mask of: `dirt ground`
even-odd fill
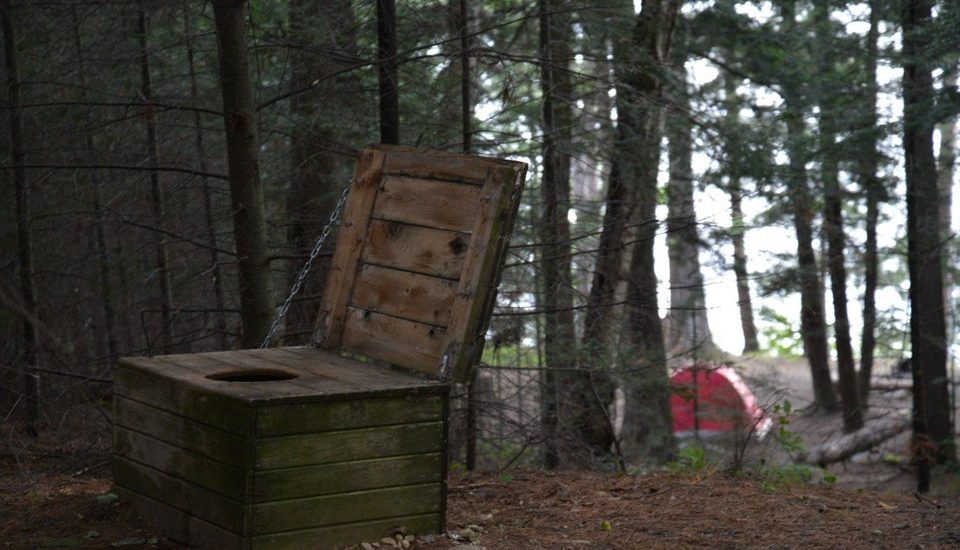
[[[808,468],[799,476],[775,437],[750,442],[744,461],[750,474],[729,475],[729,442],[707,442],[709,463],[629,476],[578,471],[552,473],[512,468],[500,474],[456,474],[450,482],[447,534],[415,537],[407,546],[420,550],[718,548],[960,548],[960,474],[938,472],[930,496],[918,497],[911,492],[916,478],[906,465],[909,434],[905,432],[875,449],[829,467],[827,473]],[[108,446],[110,424],[92,414],[69,414],[36,442],[18,434],[10,425],[0,424],[0,548],[136,548],[181,549],[179,545],[162,537],[111,492]],[[802,413],[809,401],[805,369],[778,360],[752,359],[741,365],[741,372],[765,407],[789,398],[799,412],[792,415],[789,426],[809,448],[840,434],[840,418]],[[874,418],[903,414],[909,410],[909,395],[901,390],[872,395],[870,411]],[[370,540],[368,548],[389,546]]]
[[[447,535],[416,537],[408,547],[421,550],[538,549],[622,549],[688,547],[735,548],[960,548],[960,498],[953,496],[924,497],[824,485],[765,480],[752,476],[735,476],[708,468],[700,471],[685,470],[633,476],[579,472],[552,473],[524,470],[503,474],[468,474],[451,479]],[[183,548],[157,534],[122,501],[110,494],[109,465],[102,460],[82,467],[92,457],[79,457],[40,445],[13,457],[4,454],[0,467],[0,548]]]

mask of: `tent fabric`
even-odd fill
[[[733,368],[723,365],[699,364],[679,369],[670,379],[671,393],[670,401],[673,418],[673,429],[675,434],[681,435],[694,432],[698,428],[701,435],[739,431],[765,433],[771,423],[757,404],[756,397]],[[698,426],[694,419],[699,419]]]

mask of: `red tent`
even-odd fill
[[[680,369],[670,378],[671,394],[671,404],[674,432],[679,435],[691,434],[698,427],[701,434],[754,430],[763,436],[771,424],[757,404],[756,398],[736,372],[728,366],[705,364],[698,364]],[[699,426],[695,425],[695,419],[699,419]]]

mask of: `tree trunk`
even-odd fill
[[[759,348],[756,325],[754,319],[749,282],[748,261],[745,243],[746,228],[742,206],[742,192],[740,170],[740,161],[736,135],[739,122],[739,103],[736,90],[737,84],[731,75],[724,77],[725,105],[727,124],[727,134],[724,145],[728,176],[728,192],[730,197],[732,222],[730,231],[734,254],[733,268],[737,284],[738,304],[744,341],[743,354],[757,352]]]
[[[112,364],[119,356],[119,344],[116,328],[116,316],[110,274],[110,261],[104,223],[101,184],[97,170],[91,170],[89,183],[92,208],[92,226],[94,247],[99,277],[98,286],[104,322],[108,359]],[[77,6],[71,6],[71,13],[73,38],[77,56],[77,71],[82,100],[86,100],[88,95],[86,75],[86,63],[80,30],[80,20],[77,14]],[[90,132],[84,132],[84,144],[89,159],[96,158],[96,150],[93,137]]]
[[[949,406],[948,383],[946,370],[945,327],[941,254],[939,199],[933,144],[932,106],[934,94],[930,61],[923,57],[931,21],[931,4],[929,0],[906,0],[902,22],[904,67],[903,87],[904,107],[904,145],[907,194],[908,254],[910,283],[912,371],[914,394],[914,458],[921,470],[918,491],[927,491],[929,482],[927,469],[931,461],[941,462],[953,461],[956,457]]]
[[[469,12],[466,0],[450,0],[458,2],[460,71],[461,97],[461,115],[462,151],[469,154],[472,150],[472,116],[473,106],[471,98],[471,88],[472,74],[470,66],[470,39],[468,34],[469,24]]]
[[[838,377],[844,428],[845,433],[851,433],[863,427],[863,416],[859,401],[856,370],[852,348],[847,307],[845,253],[845,236],[843,228],[843,196],[839,178],[839,161],[836,140],[836,123],[840,115],[831,102],[828,88],[834,75],[834,67],[831,37],[829,31],[829,7],[823,0],[819,0],[815,6],[815,19],[820,70],[819,77],[820,114],[819,119],[818,138],[821,160],[820,172],[824,196],[823,231],[827,245],[826,262],[831,284]]]
[[[399,144],[399,117],[396,18],[395,0],[377,0],[378,61],[379,87],[380,100],[379,104],[380,120],[380,134],[381,142],[387,144]]]
[[[546,441],[545,467],[558,468],[561,459],[559,434],[561,411],[558,388],[574,385],[565,379],[580,375],[569,370],[576,355],[573,307],[573,281],[571,272],[569,211],[570,199],[572,120],[571,96],[572,90],[568,69],[571,56],[569,47],[570,21],[562,0],[539,0],[540,34],[541,84],[543,96],[542,124],[543,132],[543,176],[541,186],[543,206],[540,229],[543,294],[542,309],[546,311],[544,332],[545,384],[542,419]]]
[[[677,0],[644,0],[633,35],[640,63],[628,67],[624,77],[625,86],[618,89],[618,127],[620,139],[617,154],[624,181],[631,183],[635,191],[637,238],[632,250],[627,290],[628,328],[633,344],[632,356],[621,377],[625,395],[625,414],[623,436],[625,453],[632,460],[662,462],[673,456],[675,449],[669,400],[668,378],[662,328],[658,310],[657,279],[654,269],[654,238],[656,234],[657,177],[660,153],[663,80],[679,4]],[[621,103],[620,89],[627,90]]]
[[[204,215],[204,224],[209,252],[210,269],[212,274],[216,309],[217,348],[221,350],[227,349],[226,302],[223,289],[223,272],[219,258],[213,203],[209,178],[202,176],[202,195]],[[194,57],[194,37],[191,24],[192,16],[185,7],[184,12],[184,28],[187,56],[190,87],[190,96],[192,104],[197,105],[199,96]],[[200,111],[194,111],[193,120],[196,152],[199,159],[201,171],[205,173],[209,171],[206,157],[201,115]]]
[[[238,266],[242,331],[242,345],[247,348],[258,347],[268,334],[274,309],[267,255],[267,241],[262,187],[259,176],[257,122],[249,71],[249,62],[244,24],[246,3],[241,0],[215,0],[213,4],[219,48],[218,47],[231,199]]]
[[[694,362],[700,357],[709,356],[714,350],[707,314],[704,285],[699,259],[700,241],[697,228],[698,224],[694,207],[694,194],[692,160],[692,123],[687,109],[689,101],[685,89],[687,76],[683,66],[685,59],[677,59],[676,77],[679,89],[674,95],[677,105],[666,118],[669,165],[669,180],[667,185],[668,215],[666,222],[670,280],[670,304],[668,342],[667,348],[673,353],[692,354]]]
[[[952,227],[952,191],[955,173],[954,166],[956,159],[956,117],[952,117],[936,125],[940,135],[940,148],[937,160],[937,172],[940,212],[940,233],[943,244],[942,257],[943,268],[946,333],[945,345],[948,352],[948,360],[950,360],[954,326],[953,317],[952,289],[955,270],[954,266],[955,250]],[[942,88],[955,90],[957,86],[957,65],[955,64],[945,69]]]
[[[348,72],[355,49],[356,29],[352,0],[338,0],[319,3],[308,0],[291,0],[289,24],[291,41],[297,46],[291,51],[290,116],[292,122],[290,148],[291,177],[286,198],[287,242],[294,258],[288,265],[288,289],[292,285],[323,226],[327,221],[341,191],[348,184],[352,171],[353,149],[343,143],[357,142],[360,138],[348,133],[341,122],[344,114],[356,112],[348,85],[355,79]],[[286,328],[285,344],[303,343],[303,335],[311,334],[319,306],[319,300],[330,264],[330,256],[320,256],[301,290],[300,298],[292,304],[284,321]],[[332,250],[326,246],[324,252]]]
[[[155,113],[150,105],[153,100],[148,44],[148,25],[146,13],[143,9],[138,9],[138,27],[141,76],[141,100],[145,103],[144,118],[146,129],[146,141],[150,170],[151,194],[150,201],[155,225],[159,230],[165,223],[163,188],[160,181],[159,164],[159,149],[156,130],[157,122]],[[160,339],[161,343],[160,352],[170,351],[174,334],[172,306],[173,301],[168,256],[165,238],[159,231],[151,231],[154,247],[162,325]]]
[[[789,161],[787,180],[788,198],[790,202],[797,239],[798,255],[798,268],[801,292],[801,330],[805,351],[811,370],[814,394],[814,406],[827,411],[835,411],[838,405],[830,374],[822,288],[813,245],[813,223],[815,215],[808,185],[806,169],[807,154],[804,143],[806,131],[804,120],[804,109],[799,99],[801,95],[799,85],[791,75],[784,84],[785,110],[783,117],[787,127],[787,146]],[[782,7],[785,30],[788,34],[794,32],[795,26],[794,4],[791,0]]]
[[[862,127],[868,129],[863,136],[859,163],[860,183],[865,195],[866,205],[864,264],[863,326],[862,330],[859,382],[861,405],[865,410],[868,405],[876,343],[876,292],[878,280],[878,260],[877,227],[879,216],[879,207],[884,195],[883,185],[877,174],[879,166],[878,137],[876,132],[877,124],[877,100],[878,90],[876,73],[878,56],[879,18],[877,10],[876,0],[870,0],[870,28],[868,32],[866,46],[866,94]]]
[[[9,113],[11,155],[14,167],[15,204],[17,231],[22,327],[22,343],[23,357],[19,372],[22,395],[27,415],[26,432],[33,437],[37,436],[40,422],[39,379],[39,357],[40,345],[38,329],[38,312],[33,270],[33,256],[30,220],[30,185],[27,179],[23,115],[17,50],[17,41],[11,6],[9,0],[0,0],[0,15],[4,37],[5,62]]]

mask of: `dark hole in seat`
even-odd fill
[[[289,372],[277,369],[261,368],[253,369],[241,369],[226,371],[211,374],[205,377],[215,381],[235,382],[264,382],[288,380],[297,378],[297,375]]]

